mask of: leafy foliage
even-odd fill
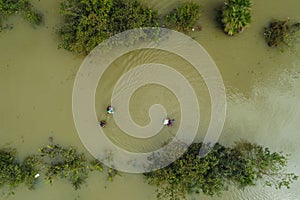
[[[241,188],[249,186],[255,185],[259,179],[265,180],[267,186],[274,186],[279,189],[284,186],[288,188],[291,183],[299,177],[292,173],[287,173],[283,170],[287,163],[287,157],[279,153],[270,153],[269,149],[261,146],[245,142],[241,142],[231,148],[227,148],[217,143],[206,156],[202,158],[199,157],[199,149],[202,143],[195,143],[191,145],[186,153],[182,157],[171,164],[167,167],[159,170],[144,174],[149,184],[157,186],[157,199],[178,199],[185,198],[187,193],[198,193],[202,191],[205,194],[212,196],[218,194],[227,189],[229,185],[235,185]]]
[[[38,177],[43,174],[48,182],[52,183],[54,178],[61,178],[69,180],[75,189],[79,189],[81,185],[87,178],[90,171],[102,171],[104,166],[97,160],[88,161],[83,153],[78,153],[76,149],[72,147],[63,147],[56,144],[45,146],[39,149],[40,153],[39,155],[32,155],[25,157],[22,162],[17,159],[15,154],[16,150],[0,150],[0,188],[7,186],[13,195],[13,189],[17,187],[22,183],[30,189],[34,189],[37,183]],[[107,176],[113,176],[110,171]]]
[[[3,187],[4,185],[8,185],[10,188],[14,188],[16,187],[23,182],[23,177],[21,165],[17,160],[15,155],[15,151],[11,150],[1,150],[0,153],[0,186]]]
[[[117,175],[121,176],[119,171],[113,168],[109,168],[108,171],[107,180],[109,181],[113,181],[114,177]]]
[[[145,174],[148,183],[157,186],[158,195],[158,199],[178,199],[185,198],[187,193],[197,193],[202,192],[207,195],[211,195],[220,194],[222,191],[227,190],[228,186],[233,185],[243,188],[257,184],[257,180],[263,180],[267,186],[273,186],[277,189],[284,187],[289,188],[291,183],[299,178],[293,173],[288,173],[284,170],[287,165],[287,156],[277,152],[271,153],[269,149],[258,145],[245,142],[240,142],[232,147],[227,147],[217,144],[212,148],[208,149],[208,154],[204,158],[199,157],[199,149],[202,143],[193,143],[184,154],[182,157],[171,164],[167,167]],[[90,171],[103,171],[103,165],[97,160],[88,161],[83,153],[79,153],[72,147],[63,147],[57,144],[52,144],[40,148],[40,154],[27,156],[22,162],[17,159],[15,150],[7,149],[0,150],[0,188],[8,187],[13,195],[13,189],[23,184],[30,189],[34,189],[37,183],[38,177],[42,174],[48,182],[52,183],[54,178],[60,178],[65,179],[72,183],[75,189],[79,189],[82,183],[86,181]],[[115,176],[120,174],[118,171],[112,168],[108,168],[108,174],[107,179],[112,181]],[[150,158],[155,159],[155,156]]]
[[[24,176],[24,184],[30,189],[34,189],[37,183],[37,178],[38,178],[43,166],[43,162],[41,158],[39,156],[35,155],[31,155],[29,156],[28,156],[23,160],[22,165],[21,165]]]
[[[299,38],[299,34],[297,37],[297,33],[299,33],[300,29],[300,23],[298,22],[292,22],[288,19],[286,20],[274,20],[269,23],[268,27],[265,27],[264,35],[268,46],[273,47],[281,47],[279,48],[288,47],[292,47],[296,42]]]
[[[176,8],[171,12],[165,16],[165,19],[170,27],[175,27],[178,31],[182,31],[186,32],[191,30],[195,25],[201,14],[200,13],[201,7],[199,4],[191,2],[184,2],[183,4]]]
[[[42,15],[38,12],[33,9],[33,7],[28,0],[0,0],[0,21],[4,21],[2,20],[5,19],[14,14],[19,14],[32,24],[34,25],[38,25],[41,24],[42,20]],[[0,24],[0,32],[2,28],[2,27]]]
[[[90,165],[91,171],[99,171],[99,172],[103,171],[103,167],[101,163],[101,162],[96,159],[92,161],[91,160]]]
[[[100,43],[111,36],[126,30],[136,28],[157,26],[157,13],[143,5],[136,0],[67,0],[61,4],[60,12],[61,12],[65,19],[64,23],[60,29],[59,32],[62,39],[62,43],[60,47],[76,53],[88,53]]]
[[[16,152],[15,150],[8,149],[4,149],[0,150],[0,188],[6,187],[10,190],[9,194],[14,194],[13,190],[21,184],[23,184],[29,188],[29,189],[33,189],[36,183],[36,177],[35,177],[38,171],[40,166],[38,165],[40,164],[39,159],[35,156],[29,156],[25,158],[23,162],[20,162],[16,157]]]
[[[250,25],[252,19],[251,14],[251,4],[250,0],[228,0],[228,2],[225,2],[223,7],[222,8],[222,21],[224,28],[225,33],[229,34],[227,35],[232,35],[240,33],[244,31],[244,29]]]
[[[275,152],[271,153],[269,149],[258,145],[245,142],[239,142],[241,143],[236,143],[235,147],[231,149],[227,157],[230,162],[225,164],[227,164],[228,168],[226,171],[226,176],[229,180],[233,180],[239,187],[245,187],[251,185],[255,185],[258,180],[260,179],[264,180],[266,185],[273,186],[277,189],[284,187],[289,188],[291,183],[298,178],[295,174],[291,173],[287,173],[283,170],[287,165],[287,155],[283,155],[282,153]]]
[[[45,158],[46,174],[46,178],[51,184],[54,177],[58,177],[69,180],[75,189],[79,189],[81,184],[87,179],[89,170],[88,162],[86,160],[85,155],[81,153],[77,153],[76,149],[72,147],[65,148],[59,145],[47,145],[47,146],[40,148],[41,156]]]

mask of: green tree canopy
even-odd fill
[[[286,173],[284,169],[287,164],[287,156],[280,153],[271,153],[269,149],[258,145],[245,142],[240,142],[232,147],[225,147],[217,143],[204,158],[199,157],[199,149],[203,143],[193,143],[184,154],[181,158],[172,163],[168,167],[144,174],[149,184],[157,186],[157,197],[164,200],[168,199],[172,200],[185,198],[188,193],[197,193],[201,192],[211,196],[221,194],[221,192],[227,190],[228,186],[233,185],[242,188],[255,185],[258,180],[264,180],[267,186],[273,186],[278,189],[285,187],[289,188],[291,183],[299,177],[292,173]]]
[[[95,47],[103,41],[114,35],[123,31],[135,28],[157,26],[157,19],[158,17],[156,12],[142,4],[136,0],[65,0],[61,5],[60,11],[65,20],[59,31],[62,38],[62,44],[59,46],[65,49],[77,53],[82,53],[87,54]]]

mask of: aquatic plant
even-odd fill
[[[102,172],[103,168],[102,163],[96,159],[88,160],[83,153],[78,153],[74,147],[65,147],[53,143],[45,146],[39,149],[40,154],[26,156],[22,162],[16,158],[16,149],[0,149],[0,188],[8,188],[9,192],[8,195],[15,194],[13,190],[21,184],[23,184],[29,188],[27,189],[34,189],[40,176],[45,176],[45,181],[52,184],[55,178],[61,178],[70,182],[76,190],[79,189],[82,184],[88,178],[89,172],[94,171]],[[112,181],[115,176],[120,174],[117,170],[112,168],[107,168],[107,180]]]
[[[265,26],[264,35],[264,36],[269,47],[279,47],[281,48],[286,47],[291,47],[300,39],[300,35],[296,34],[300,32],[300,23],[298,22],[292,22],[288,19],[284,20],[272,20],[266,28]]]
[[[23,181],[23,176],[21,166],[19,162],[16,158],[16,154],[15,150],[0,150],[0,187],[8,186],[11,190],[12,189],[20,185]]]
[[[203,158],[199,157],[199,149],[202,143],[194,143],[190,145],[185,153],[177,160],[164,168],[144,174],[148,183],[157,186],[157,199],[178,199],[185,198],[188,193],[202,193],[213,196],[219,194],[231,185],[243,188],[254,185],[260,180],[264,181],[266,186],[272,186],[278,189],[283,187],[290,188],[290,185],[299,178],[293,173],[289,173],[285,171],[288,155],[276,152],[272,153],[268,148],[246,142],[238,142],[232,147],[225,147],[217,143],[213,148],[206,147],[209,153]],[[9,188],[10,194],[14,194],[13,190],[22,183],[30,189],[34,189],[36,185],[39,176],[45,176],[46,181],[52,183],[54,178],[60,178],[65,179],[72,183],[74,189],[79,189],[81,184],[85,182],[88,176],[90,171],[103,171],[103,167],[100,161],[96,160],[88,161],[83,153],[78,153],[76,149],[72,147],[64,147],[57,144],[51,144],[40,148],[40,154],[27,156],[23,161],[19,161],[16,157],[16,151],[12,149],[4,149],[0,150],[0,188]],[[107,180],[112,181],[115,176],[120,174],[115,168],[107,168]],[[152,154],[151,159],[156,159],[159,163],[161,158]]]
[[[88,163],[84,154],[82,153],[78,153],[76,149],[72,147],[63,147],[57,144],[53,145],[48,145],[39,149],[41,155],[44,159],[46,170],[46,180],[50,183],[52,183],[54,178],[59,177],[66,180],[70,181],[73,186],[76,190],[80,188],[81,184],[86,180],[88,176],[89,169]]]
[[[93,171],[99,171],[99,172],[103,171],[103,167],[101,162],[96,159],[94,159],[94,160],[90,162],[90,170]]]
[[[59,30],[59,33],[62,39],[60,47],[75,53],[82,53],[87,54],[100,43],[111,36],[126,30],[143,27],[150,27],[157,26],[157,13],[136,0],[65,0],[61,5],[60,12],[63,16],[65,20],[62,26]]]
[[[42,20],[42,15],[34,9],[31,3],[27,0],[0,0],[0,22],[1,22],[5,19],[14,14],[19,14],[32,24],[34,25],[38,25],[41,24]],[[0,31],[2,30],[2,26],[0,23]]]
[[[9,191],[7,195],[15,194],[14,193],[14,189],[20,185],[23,184],[29,188],[30,189],[34,189],[37,179],[37,175],[40,169],[40,161],[37,156],[29,156],[24,159],[23,162],[19,161],[16,157],[16,151],[13,149],[1,149],[0,152],[0,189],[4,188],[8,188]]]
[[[287,156],[279,153],[271,153],[268,148],[246,142],[241,142],[232,147],[225,147],[217,143],[204,158],[199,157],[199,149],[202,143],[194,143],[189,147],[187,152],[179,159],[174,162],[167,167],[148,173],[144,174],[149,184],[157,186],[157,199],[184,199],[188,193],[197,193],[201,192],[211,196],[220,194],[223,191],[227,190],[228,186],[233,185],[243,188],[254,185],[260,180],[264,180],[267,186],[275,186],[275,188],[289,187],[292,182],[299,177],[292,173],[287,173],[283,170],[287,164]]]
[[[251,4],[250,0],[228,0],[228,2],[225,2],[222,8],[222,21],[224,29],[224,32],[231,36],[239,33],[243,32],[245,28],[247,28],[250,24],[252,19],[251,14],[251,8],[252,4]]]
[[[190,31],[194,28],[196,23],[200,16],[201,7],[199,4],[191,2],[185,2],[176,8],[168,14],[165,17],[166,22],[168,27],[173,28],[175,27],[176,30],[185,32]]]
[[[43,162],[41,158],[37,155],[31,155],[27,157],[26,156],[21,165],[22,173],[23,171],[24,181],[24,185],[25,185],[30,189],[34,189],[37,183],[38,177],[39,177],[43,167]]]
[[[117,175],[121,176],[119,171],[115,169],[110,167],[111,168],[108,168],[107,180],[109,181],[113,181],[114,177]]]

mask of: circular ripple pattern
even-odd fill
[[[124,133],[137,138],[146,138],[151,137],[158,133],[163,127],[163,120],[167,115],[165,110],[162,105],[155,104],[149,109],[150,123],[144,127],[140,126],[133,121],[130,115],[129,106],[130,97],[138,88],[150,83],[159,84],[167,88],[174,93],[180,104],[181,112],[181,118],[179,128],[176,135],[170,143],[153,152],[142,153],[130,152],[115,145],[108,139],[102,129],[99,125],[95,109],[95,96],[98,83],[105,71],[113,61],[129,52],[145,49],[155,49],[170,52],[181,57],[190,63],[204,80],[207,86],[211,100],[211,117],[209,126],[203,142],[212,146],[217,142],[223,128],[226,112],[226,98],[224,85],[220,74],[217,67],[211,58],[201,45],[189,37],[179,32],[161,28],[145,28],[143,29],[135,29],[123,32],[114,36],[102,43],[89,54],[82,64],[77,74],[74,85],[72,98],[73,102],[72,108],[75,125],[81,140],[91,154],[106,165],[121,171],[135,173],[144,173],[162,168],[179,158],[193,141],[198,131],[200,120],[200,115],[197,97],[192,87],[187,79],[173,68],[157,63],[146,63],[136,67],[121,76],[114,89],[112,96],[111,103],[116,109],[114,116],[116,123]],[[206,151],[201,150],[198,152],[205,152],[200,156],[205,156]],[[152,72],[156,72],[154,77]]]

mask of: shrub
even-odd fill
[[[178,31],[181,31],[186,32],[191,30],[195,25],[200,16],[200,13],[201,7],[199,4],[191,2],[184,2],[184,3],[165,16],[165,19],[168,24],[171,28],[175,27]]]
[[[16,157],[16,151],[11,149],[1,149],[0,152],[0,188],[8,188],[9,191],[8,195],[13,194],[14,194],[14,189],[20,185],[23,184],[29,188],[30,189],[34,189],[34,188],[36,184],[36,174],[37,176],[39,169],[40,171],[40,161],[37,156],[29,156],[25,158],[23,162],[20,162]]]
[[[165,200],[169,199],[173,200],[185,198],[188,193],[197,193],[201,192],[211,196],[218,194],[225,190],[231,185],[243,188],[257,184],[257,180],[263,180],[267,186],[274,186],[277,190],[283,187],[290,188],[290,184],[298,178],[294,173],[288,173],[284,170],[287,165],[287,156],[277,152],[271,153],[269,149],[258,145],[245,142],[240,142],[232,147],[225,147],[217,143],[213,148],[209,148],[208,154],[204,158],[199,157],[199,149],[203,143],[194,143],[190,145],[185,153],[177,160],[164,168],[144,174],[147,179],[148,184],[157,186],[157,198]],[[0,150],[0,188],[8,188],[10,192],[9,194],[13,194],[13,190],[22,183],[30,189],[34,189],[40,174],[45,177],[48,182],[52,183],[54,178],[60,178],[65,179],[72,183],[75,189],[79,189],[81,185],[88,177],[90,171],[103,171],[102,164],[97,160],[88,161],[83,153],[78,153],[76,149],[72,147],[63,147],[57,144],[52,144],[40,148],[40,154],[27,156],[22,162],[17,159],[15,150],[5,149]],[[118,171],[112,168],[108,168],[107,175],[107,180],[112,180],[116,175],[120,175]],[[150,155],[149,160],[161,162],[161,156]],[[173,156],[172,151],[169,156]]]
[[[37,179],[40,175],[43,165],[42,159],[39,156],[35,155],[29,155],[31,156],[27,156],[23,161],[21,166],[24,176],[24,184],[30,189],[34,189],[37,183]]]
[[[264,34],[264,36],[269,47],[279,47],[281,48],[286,47],[292,47],[296,42],[299,38],[299,34],[297,37],[297,34],[300,30],[300,23],[298,22],[292,22],[288,19],[286,20],[275,20],[271,21],[267,27],[265,27]]]
[[[228,35],[232,35],[240,33],[244,31],[244,29],[250,25],[252,19],[251,14],[251,4],[250,0],[228,0],[228,2],[225,2],[223,7],[222,8],[222,21],[224,28],[224,32],[228,34]]]
[[[60,12],[64,16],[65,20],[59,31],[59,33],[62,39],[62,43],[60,47],[75,53],[82,53],[87,54],[100,43],[111,36],[112,36],[123,31],[135,28],[157,26],[157,13],[154,11],[143,5],[136,0],[67,0],[61,4]]]
[[[9,186],[10,188],[14,188],[16,187],[23,182],[23,176],[21,166],[17,159],[16,160],[15,151],[11,150],[1,150],[0,153],[0,185],[1,187],[5,186]]]
[[[34,25],[38,25],[41,24],[42,20],[42,16],[39,12],[35,11],[33,7],[29,2],[28,0],[0,0],[0,21],[3,21],[3,19],[7,19],[10,15],[17,14],[21,15],[23,17],[32,24]],[[2,27],[0,23],[0,32],[2,28]]]
[[[271,153],[268,148],[246,142],[239,142],[234,147],[228,148],[217,143],[206,156],[202,158],[199,157],[199,149],[203,143],[193,143],[184,154],[181,158],[172,163],[168,167],[144,174],[149,184],[157,186],[157,199],[178,199],[185,198],[188,193],[197,193],[201,192],[211,196],[218,194],[227,189],[231,184],[243,188],[255,185],[259,179],[264,180],[267,186],[274,186],[279,189],[284,186],[288,188],[291,183],[298,178],[294,173],[285,173],[284,168],[287,164],[287,157],[279,153]]]
[[[46,167],[46,171],[45,175],[48,182],[51,183],[55,177],[59,177],[63,179],[70,181],[75,189],[79,189],[82,183],[87,179],[89,170],[88,162],[86,160],[85,155],[81,153],[77,153],[76,149],[72,147],[64,147],[57,145],[48,145],[44,147],[40,148],[41,155],[44,159],[44,164]],[[92,166],[96,166],[96,164]]]

